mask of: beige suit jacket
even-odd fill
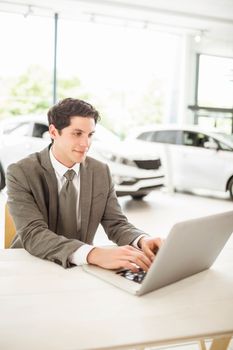
[[[9,166],[7,170],[7,181],[8,203],[9,209],[15,223],[17,233],[12,244],[12,248],[24,247],[31,254],[57,263],[66,267],[70,266],[68,258],[72,253],[85,243],[92,244],[98,225],[101,223],[110,240],[120,245],[130,244],[140,235],[145,233],[137,229],[127,221],[127,219],[123,214],[117,199],[109,170],[107,165],[89,157],[80,165],[80,195],[81,217],[81,230],[77,233],[76,237],[63,236],[56,234],[57,226],[58,204],[58,193],[56,176],[49,157],[49,147],[40,152],[33,154],[22,160]]]

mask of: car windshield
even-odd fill
[[[228,144],[230,143],[233,148],[233,135],[227,134],[222,132],[218,132],[214,134],[219,137],[220,140],[224,142],[225,140]]]

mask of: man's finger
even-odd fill
[[[151,260],[147,257],[145,253],[140,252],[142,251],[137,251],[135,252],[131,252],[133,253],[126,256],[125,257],[126,259],[140,267],[144,270],[147,271],[149,268],[151,264]]]
[[[142,250],[145,254],[150,260],[151,261],[153,261],[154,257],[154,253],[153,251],[148,245],[144,244],[143,246],[142,244]]]

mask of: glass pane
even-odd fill
[[[204,147],[205,142],[207,142],[212,141],[213,143],[213,139],[208,137],[207,135],[201,133],[197,133],[196,136],[196,146],[199,147]]]
[[[153,134],[152,130],[151,132],[144,132],[137,137],[139,140],[147,141],[151,141]]]
[[[3,123],[3,134],[8,134],[12,136],[25,136],[29,134],[30,123],[19,123],[15,122],[7,124],[6,124],[5,128]]]
[[[0,12],[0,41],[1,45],[0,70],[0,118],[6,117],[12,115],[40,113],[45,110],[51,105],[52,97],[52,83],[53,55],[54,25],[53,18],[47,18],[35,16],[31,16],[25,17],[19,14],[3,13]]]
[[[224,143],[219,141],[218,142],[218,143],[220,147],[220,149],[228,151],[232,151],[232,148]]]
[[[196,144],[196,140],[197,134],[193,132],[184,131],[183,134],[183,144],[189,146],[195,146]]]
[[[42,138],[45,132],[48,132],[49,129],[47,125],[38,123],[35,123],[33,127],[32,134],[33,138],[34,137]]]
[[[164,131],[159,131],[154,133],[152,140],[155,142],[165,143],[172,144],[176,144],[177,142],[177,135],[178,135],[177,131],[171,130],[166,130]]]
[[[205,55],[200,55],[199,75],[198,96],[198,105],[201,106],[213,107],[228,108],[233,108],[233,58],[229,58],[213,56]]]
[[[161,122],[168,108],[166,104],[171,102],[170,94],[171,94],[176,61],[174,60],[180,41],[179,37],[156,32],[152,30],[102,24],[97,21],[88,23],[80,23],[76,21],[71,21],[60,19],[59,24],[58,63],[58,99],[70,96],[86,99],[100,110],[103,125],[113,130],[122,136],[127,135],[128,130],[133,126]]]

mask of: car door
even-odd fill
[[[184,130],[182,134],[182,144],[180,147],[180,164],[179,162],[180,169],[179,186],[186,189],[195,189],[199,188],[217,190],[225,190],[226,182],[226,174],[224,171],[226,161],[225,156],[225,151],[218,150],[219,145],[214,138],[203,133],[199,132]],[[212,147],[208,149],[208,145],[212,145]]]
[[[154,143],[155,151],[159,153],[161,158],[162,163],[166,177],[166,183],[169,188],[172,188],[181,182],[182,172],[180,171],[182,160],[182,153],[181,155],[180,150],[182,139],[182,134],[181,130],[170,130],[164,129],[166,130],[157,130],[152,133],[150,137],[149,141]]]

